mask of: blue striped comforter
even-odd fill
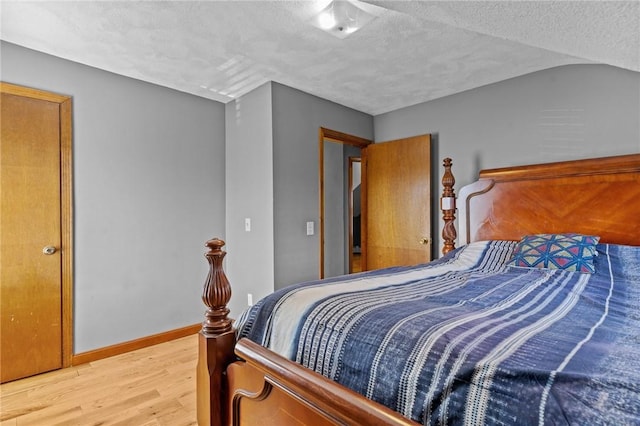
[[[599,244],[595,275],[553,270],[525,269],[505,266],[516,243],[500,241],[470,243],[437,261],[416,267],[387,269],[291,286],[266,297],[243,314],[238,322],[238,338],[246,337],[308,367],[422,424],[575,424],[640,424],[640,247]]]

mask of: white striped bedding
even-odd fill
[[[246,337],[312,369],[422,424],[640,424],[640,247],[599,244],[595,275],[555,270],[524,269],[505,266],[516,243],[503,241],[484,241],[465,246],[432,263],[409,268],[394,268],[295,285],[270,295],[245,312],[238,322],[238,338]]]

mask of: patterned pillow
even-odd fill
[[[512,257],[508,264],[511,266],[531,268],[561,269],[591,274],[595,272],[593,258],[597,255],[596,246],[599,240],[599,236],[591,236],[572,233],[565,234],[538,234],[525,236],[517,244]]]

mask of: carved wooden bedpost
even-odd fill
[[[204,304],[208,307],[199,337],[199,350],[197,370],[197,418],[199,426],[218,426],[226,423],[227,415],[223,397],[226,390],[224,376],[224,372],[227,366],[233,359],[235,336],[231,319],[227,318],[229,311],[227,304],[231,297],[231,288],[222,266],[223,259],[226,253],[222,248],[226,243],[222,240],[215,238],[205,243],[209,250],[205,255],[209,263],[210,269],[204,287],[202,299]]]
[[[455,241],[457,234],[454,223],[455,219],[456,203],[454,189],[455,179],[451,171],[452,161],[450,158],[445,158],[443,164],[445,171],[442,178],[443,192],[441,199],[441,209],[443,213],[444,226],[443,229],[442,234],[444,245],[442,250],[443,254],[446,254],[455,248]]]

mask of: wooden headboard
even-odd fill
[[[620,156],[485,170],[480,172],[479,180],[462,188],[458,196],[460,245],[474,241],[494,239],[507,240],[519,240],[524,234],[574,232],[601,236],[601,242],[632,245],[640,245],[640,153]]]

